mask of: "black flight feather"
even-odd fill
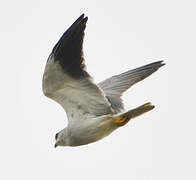
[[[71,26],[62,36],[58,42],[55,46],[52,51],[52,53],[54,56],[55,61],[58,61],[65,73],[67,73],[74,78],[88,77],[90,75],[86,72],[85,67],[82,47],[83,45],[84,32],[86,25],[86,23],[88,19],[88,17],[84,17],[84,14],[82,14]]]

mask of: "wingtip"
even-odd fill
[[[157,61],[153,63],[149,64],[150,65],[156,66],[158,69],[166,64],[164,61],[165,60],[159,60],[161,61]]]
[[[77,21],[83,21],[84,22],[88,20],[88,16],[85,16],[84,12],[83,14],[81,14],[79,18],[78,17]]]
[[[84,13],[80,15],[73,24],[72,26],[76,24],[79,24],[81,22],[86,23],[88,19],[87,15],[86,18]]]
[[[85,15],[84,13],[80,15],[78,19],[83,19]]]
[[[83,20],[83,22],[87,22],[88,18],[88,16],[86,16]]]
[[[166,63],[165,64],[164,60],[157,61],[157,63],[160,64],[160,67],[165,65]]]
[[[151,104],[153,103],[149,102],[145,104],[142,106],[150,109],[154,109],[155,107],[156,106]]]

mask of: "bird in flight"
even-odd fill
[[[162,66],[164,65],[163,61],[158,61],[111,77],[97,84],[94,83],[92,78],[86,70],[83,53],[83,44],[84,32],[88,18],[82,14],[70,27],[62,36],[58,42],[54,47],[47,61],[43,77],[43,89],[44,95],[52,99],[61,105],[66,112],[68,119],[68,126],[56,134],[55,139],[56,140],[55,147],[60,146],[78,146],[88,144],[99,140],[105,137],[118,128],[124,126],[129,120],[134,118],[153,109],[154,107],[151,103],[147,103],[134,109],[128,111],[124,111],[124,107],[121,98],[122,94],[129,88],[136,83],[144,79],[156,71]]]

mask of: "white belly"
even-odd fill
[[[107,116],[103,116],[96,118],[87,119],[76,122],[78,123],[68,125],[68,131],[70,139],[70,146],[77,146],[91,143],[101,139],[108,135],[117,128],[112,121],[112,116],[110,115],[105,115]]]

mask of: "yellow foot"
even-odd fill
[[[114,122],[120,126],[121,126],[125,125],[128,121],[127,117],[119,117],[117,120],[116,118]]]

